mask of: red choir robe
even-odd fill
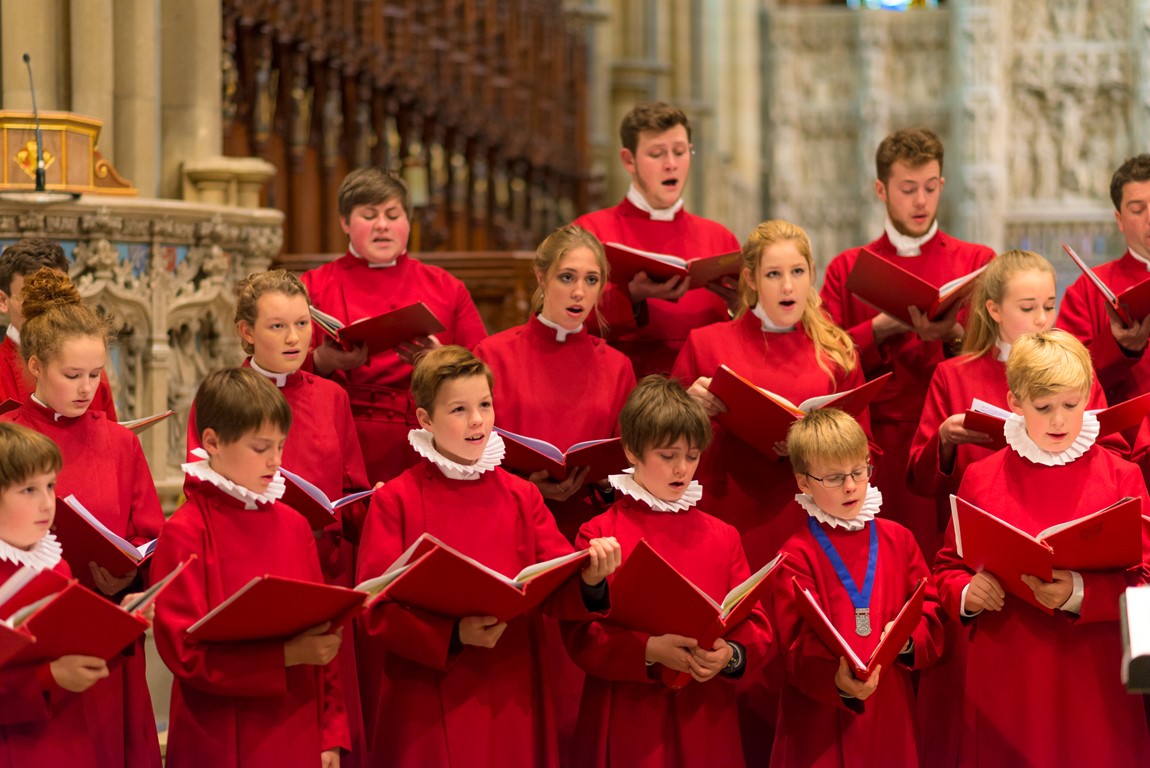
[[[23,403],[35,390],[35,382],[28,370],[18,346],[11,337],[5,336],[0,345],[0,402],[10,399]],[[109,382],[106,373],[101,370],[100,381],[90,408],[104,412],[110,421],[117,421],[115,405]]]
[[[609,619],[567,625],[566,640],[571,657],[587,672],[575,737],[573,766],[617,766],[683,768],[705,765],[744,766],[734,681],[721,675],[705,683],[690,682],[683,689],[672,690],[650,676],[662,668],[645,664],[647,633],[612,624]],[[624,496],[604,513],[587,522],[580,530],[576,546],[585,548],[593,537],[617,537],[624,561],[643,539],[690,581],[718,602],[751,575],[736,529],[695,508],[675,513],[653,511],[646,503]],[[771,628],[758,608],[726,637],[744,646],[747,662],[743,676],[752,675],[771,650]]]
[[[613,345],[632,360],[637,378],[653,373],[668,373],[689,332],[693,329],[729,318],[726,302],[703,286],[694,286],[675,302],[651,298],[638,307],[633,306],[626,288],[610,283],[605,287],[599,306],[608,327],[603,330]],[[672,221],[656,221],[625,198],[618,205],[582,215],[573,223],[590,231],[602,242],[614,242],[648,251],[688,258],[716,255],[738,250],[740,245],[736,237],[719,223],[680,210]]]
[[[494,648],[454,647],[455,621],[414,607],[378,602],[360,621],[365,631],[359,651],[382,657],[386,681],[364,681],[364,698],[375,700],[375,722],[368,725],[371,766],[500,766],[504,768],[541,768],[559,765],[550,681],[541,652],[562,653],[541,643],[541,617],[537,611],[512,619]],[[424,460],[374,493],[360,545],[357,578],[361,581],[381,574],[425,531],[501,573],[512,575],[531,564],[572,552],[572,547],[556,527],[535,486],[496,467],[473,480],[448,479],[431,461]],[[546,602],[547,612],[559,619],[582,620],[589,615],[584,607],[577,575]]]
[[[834,680],[839,662],[801,618],[796,606],[790,578],[778,580],[774,602],[779,648],[785,659],[786,674],[771,765],[812,767],[918,766],[915,701],[911,672],[902,659],[881,671],[877,690],[864,702],[840,696]],[[782,546],[789,555],[786,563],[862,659],[867,659],[879,642],[884,625],[895,618],[921,579],[931,573],[910,531],[893,521],[876,518],[856,532],[820,523],[857,585],[863,585],[869,551],[871,525],[877,525],[878,560],[870,604],[872,633],[867,638],[856,635],[854,606],[829,559],[806,524]],[[936,590],[928,580],[922,618],[913,633],[913,670],[921,670],[936,662],[943,648],[943,613]]]
[[[81,695],[64,690],[54,680],[47,662],[36,665],[12,665],[0,667],[0,764],[6,768],[20,766],[68,766],[72,768],[103,768],[95,749],[81,699],[109,681],[101,681]],[[0,560],[0,583],[15,574],[20,566],[5,560]],[[71,577],[71,571],[62,559],[53,569],[65,577]]]
[[[1143,583],[1149,571],[1146,562],[1126,572],[1083,573],[1084,597],[1080,616],[1059,611],[1050,616],[1008,593],[1002,611],[985,611],[970,619],[960,617],[962,593],[974,574],[958,558],[952,524],[933,568],[945,610],[954,621],[962,621],[968,642],[958,759],[959,766],[1079,765],[1120,766],[1150,765],[1150,741],[1141,698],[1126,694],[1118,673],[1122,651],[1119,634],[1118,597],[1128,585]],[[967,468],[958,495],[1032,534],[1050,526],[1098,510],[1125,496],[1141,497],[1144,509],[1150,509],[1145,485],[1136,466],[1095,445],[1079,458],[1064,466],[1046,466],[1031,462],[1009,447]],[[1144,561],[1149,543],[1143,534]]]
[[[627,358],[604,341],[585,332],[567,335],[564,342],[557,341],[556,332],[533,317],[526,324],[493,335],[476,346],[475,354],[489,365],[493,373],[497,426],[522,435],[544,440],[563,450],[579,442],[612,437],[618,435],[618,416],[635,382],[634,372]],[[588,485],[584,493],[577,494],[566,502],[546,502],[562,532],[572,541],[581,525],[602,510]]]
[[[316,582],[323,582],[311,530],[300,513],[281,503],[259,504],[253,510],[208,482],[191,479],[186,486],[187,501],[166,524],[154,556],[156,572],[167,572],[193,554],[197,555],[180,578],[172,583],[157,602],[154,627],[157,650],[175,677],[172,696],[167,761],[168,768],[215,766],[222,768],[310,768],[319,764],[321,751],[334,748],[350,748],[338,664],[284,666],[284,642],[198,643],[187,639],[185,630],[254,577],[269,574]]]
[[[64,464],[57,476],[56,495],[61,498],[73,493],[108,528],[137,546],[157,538],[165,519],[138,436],[107,418],[104,412],[92,409],[75,418],[60,417],[30,397],[18,408],[0,416],[0,421],[12,421],[48,436],[60,449]],[[101,766],[160,766],[160,759],[156,726],[146,679],[144,646],[142,637],[119,666],[111,670],[111,677],[82,697]],[[89,573],[79,572],[77,577],[98,593]]]
[[[456,344],[472,348],[487,335],[481,319],[464,284],[441,268],[421,263],[404,252],[392,267],[373,267],[351,253],[300,276],[314,306],[346,323],[375,316],[422,300],[447,329],[436,337],[444,344]],[[345,373],[346,384],[370,483],[390,480],[416,461],[406,441],[407,433],[418,425],[409,392],[412,368],[400,360],[394,349],[372,356],[364,366]],[[318,331],[313,336],[313,345],[321,342],[326,335]]]
[[[827,267],[824,284],[820,292],[824,307],[836,323],[848,331],[855,341],[864,370],[868,379],[892,369],[894,376],[870,407],[874,438],[883,451],[884,463],[875,479],[883,488],[889,517],[911,529],[923,552],[936,552],[941,540],[942,524],[936,519],[933,503],[911,493],[904,476],[914,435],[919,422],[928,386],[935,368],[945,358],[942,342],[927,343],[911,332],[895,335],[879,346],[875,340],[870,321],[879,313],[846,290],[847,279],[858,257],[860,248],[851,248],[837,255]],[[995,253],[987,246],[961,241],[938,230],[936,235],[922,245],[919,257],[900,257],[886,234],[864,247],[937,286],[973,271],[991,260]]]

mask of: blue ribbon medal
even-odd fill
[[[864,637],[869,636],[872,631],[869,608],[877,565],[878,544],[877,539],[877,527],[872,523],[870,527],[869,552],[865,580],[861,592],[857,587],[844,562],[820,524],[812,517],[808,521],[811,532],[830,561],[838,577],[848,594],[855,608],[855,630],[857,635]]]

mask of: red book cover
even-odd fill
[[[943,316],[957,303],[965,299],[973,289],[975,280],[986,267],[981,267],[942,286],[936,286],[906,270],[893,261],[885,259],[864,248],[860,252],[855,264],[847,280],[847,289],[864,302],[910,326],[914,325],[907,306],[915,306],[929,318],[937,319]]]
[[[769,577],[786,557],[781,553],[719,601],[702,591],[662,558],[645,540],[641,540],[612,578],[610,584],[611,610],[607,622],[653,635],[676,634],[696,639],[702,647],[712,648],[716,639],[724,636],[750,615],[770,581]],[[670,670],[663,669],[663,682],[671,687],[682,687],[690,680],[690,676]]]
[[[253,579],[187,629],[189,638],[201,642],[240,642],[262,640],[288,640],[313,627],[329,622],[334,626],[351,617],[362,605],[366,597],[362,592],[342,587],[270,575],[264,575]]]
[[[915,589],[896,617],[890,630],[875,648],[868,660],[864,662],[857,654],[842,633],[834,626],[810,591],[802,588],[797,579],[792,577],[793,588],[798,611],[815,634],[836,658],[845,657],[851,665],[856,679],[867,681],[878,666],[887,671],[895,661],[921,619],[926,580],[920,579]],[[878,626],[875,631],[883,631]]]
[[[337,319],[313,307],[311,311],[313,321],[317,326],[345,348],[349,350],[362,343],[367,345],[371,355],[392,349],[413,338],[433,335],[444,331],[445,327],[423,302],[419,302],[376,316],[363,319],[344,325]]]
[[[53,528],[63,548],[63,556],[71,568],[74,575],[88,588],[95,589],[89,563],[94,562],[108,570],[114,576],[121,577],[138,568],[150,558],[155,544],[155,540],[139,547],[131,544],[108,529],[93,516],[74,496],[57,498],[56,513]]]
[[[1128,288],[1118,295],[1100,278],[1093,271],[1070,246],[1063,243],[1062,247],[1087,278],[1088,281],[1105,300],[1111,312],[1127,327],[1135,325],[1150,313],[1150,278]]]
[[[595,482],[605,479],[608,475],[618,473],[630,466],[618,437],[580,442],[562,451],[555,446],[542,440],[521,435],[497,427],[496,431],[503,437],[506,449],[502,466],[526,475],[542,470],[546,470],[551,478],[558,481],[564,480],[570,472],[579,467],[590,467],[585,482]]]
[[[6,620],[20,609],[57,593],[64,589],[69,583],[68,579],[51,569],[37,569],[27,566],[23,566],[0,586],[0,620]],[[0,667],[34,642],[33,636],[23,627],[16,628],[8,625],[5,621],[0,621]]]
[[[1150,392],[1149,392],[1111,406],[1098,412],[1097,416],[1100,428],[1100,436],[1120,432],[1139,425],[1150,411]]]
[[[1139,425],[1150,411],[1150,393],[1145,393],[1097,412],[1100,430],[1099,437],[1119,432]],[[1010,412],[1006,410],[975,399],[965,414],[963,424],[965,428],[991,435],[992,443],[982,444],[994,451],[1007,447],[1004,432],[1005,420]]]
[[[143,617],[127,611],[73,581],[56,594],[26,607],[25,611],[31,609],[30,615],[20,621],[19,612],[12,623],[35,638],[35,642],[29,645],[11,660],[18,663],[36,663],[53,660],[66,655],[87,655],[109,660],[134,642],[150,625]]]
[[[726,276],[738,276],[743,267],[741,250],[732,252],[689,259],[667,254],[645,251],[615,242],[606,242],[603,247],[610,266],[610,281],[620,285],[626,285],[640,272],[645,272],[652,280],[665,281],[673,278],[691,276],[692,286],[699,287]]]
[[[1033,536],[956,496],[951,495],[952,519],[958,553],[966,565],[976,572],[986,570],[995,576],[1004,589],[1047,613],[1053,612],[1040,604],[1020,577],[1025,573],[1050,583],[1054,568],[1081,571],[1124,570],[1141,562],[1141,498],[1125,498],[1102,510],[1048,528]]]
[[[320,489],[302,477],[280,466],[280,471],[286,480],[285,491],[281,501],[302,514],[308,521],[313,530],[321,530],[337,520],[337,511],[343,507],[371,495],[373,490],[359,491],[334,501],[330,500]]]
[[[886,373],[854,389],[808,399],[797,405],[781,396],[756,386],[723,364],[712,377],[709,392],[720,399],[728,409],[717,417],[719,423],[746,442],[768,456],[774,456],[774,443],[785,440],[791,424],[812,410],[825,407],[839,408],[858,418],[891,377],[892,373]]]
[[[137,434],[145,431],[156,424],[169,418],[175,415],[175,411],[170,409],[159,413],[137,419],[123,421],[117,422],[122,426]]]
[[[585,567],[589,552],[584,550],[530,566],[513,577],[506,576],[459,552],[425,532],[412,548],[429,542],[435,545],[412,562],[384,587],[378,598],[419,608],[454,619],[469,616],[495,616],[501,621],[509,620],[539,605],[553,592]],[[406,553],[400,560],[410,561],[412,557]]]
[[[33,644],[35,640],[31,634],[21,629],[14,629],[0,622],[0,667],[3,667],[6,663],[20,654],[29,646]]]

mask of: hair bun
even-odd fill
[[[27,321],[56,307],[81,304],[83,300],[78,290],[67,275],[46,267],[40,269],[26,278],[22,295],[22,311]]]

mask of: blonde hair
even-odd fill
[[[620,433],[622,445],[635,456],[642,457],[648,450],[670,446],[683,437],[690,448],[704,450],[713,438],[710,421],[700,403],[688,395],[679,382],[662,375],[651,375],[642,379],[631,392],[619,416]]]
[[[542,310],[544,301],[544,283],[554,275],[563,256],[578,248],[588,248],[593,254],[600,272],[600,290],[594,309],[601,327],[605,324],[598,310],[598,299],[602,298],[603,290],[609,277],[609,264],[602,244],[594,234],[584,228],[574,225],[567,225],[556,230],[543,240],[537,248],[533,268],[538,280],[538,284],[532,298],[531,314],[537,314]]]
[[[96,337],[107,347],[110,335],[109,323],[86,303],[67,275],[46,267],[27,277],[24,285],[22,310],[25,316],[25,324],[21,334],[21,353],[26,363],[33,357],[45,363],[57,354],[66,340],[80,336]]]
[[[246,322],[252,329],[256,325],[258,314],[258,298],[269,293],[281,293],[289,297],[302,295],[310,308],[310,301],[306,288],[297,276],[281,268],[260,273],[253,273],[236,285],[236,306],[234,322],[238,329],[240,322]],[[248,355],[254,354],[254,346],[240,336],[241,346]]]
[[[430,350],[418,360],[413,371],[411,383],[411,395],[416,406],[432,414],[435,398],[441,386],[447,381],[474,376],[484,376],[490,388],[494,388],[492,372],[485,362],[477,358],[466,348],[454,345],[447,345]]]
[[[785,242],[793,242],[805,261],[810,275],[811,286],[801,319],[804,331],[814,344],[819,367],[834,381],[836,375],[828,361],[846,373],[856,368],[858,360],[853,341],[847,332],[833,323],[822,308],[820,298],[815,288],[815,271],[810,240],[803,227],[781,220],[771,220],[760,223],[742,246],[743,265],[751,276],[751,281],[741,280],[739,317],[757,303],[756,281],[763,254],[769,246]]]
[[[832,408],[821,408],[814,411],[793,423],[789,429],[786,441],[787,451],[795,474],[805,474],[816,462],[841,463],[853,462],[869,458],[869,445],[867,437],[860,424],[849,414],[841,410]]]
[[[62,456],[59,449],[52,440],[38,432],[14,423],[0,423],[0,492],[25,482],[36,474],[58,472],[62,467]]]
[[[1014,342],[1006,364],[1007,385],[1010,391],[1018,400],[1033,400],[1070,390],[1077,390],[1089,394],[1093,381],[1093,370],[1089,352],[1075,337],[1059,328],[1050,331],[1023,335]]]
[[[980,276],[971,301],[971,315],[962,349],[963,354],[978,357],[994,348],[1000,333],[999,325],[990,314],[986,306],[988,301],[1001,306],[1011,279],[1020,273],[1036,271],[1048,274],[1056,281],[1056,273],[1051,264],[1042,256],[1031,251],[1015,249],[1005,252],[993,259]]]

